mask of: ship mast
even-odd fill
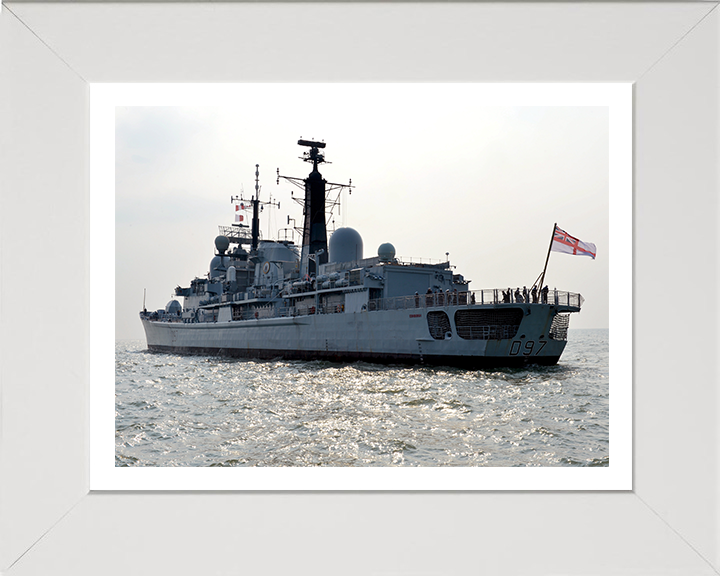
[[[259,164],[256,164],[255,181],[255,192],[250,201],[246,200],[241,196],[231,196],[231,202],[251,202],[253,210],[251,229],[251,250],[256,252],[258,247],[260,234],[259,217],[259,213],[263,208],[264,205],[273,205],[280,209],[280,202],[266,201],[260,201],[259,196],[260,191],[259,178]]]
[[[327,145],[323,142],[300,139],[297,144],[311,149],[303,153],[301,159],[314,165],[312,171],[306,178],[302,179],[280,175],[278,170],[278,185],[280,177],[288,180],[304,190],[304,220],[302,236],[301,274],[311,276],[317,274],[318,266],[327,262],[328,258],[328,252],[326,218],[326,195],[330,190],[341,189],[345,187],[352,188],[351,184],[341,184],[327,183],[318,170],[318,165],[326,162],[324,154],[321,150]]]
[[[310,147],[310,151],[303,153],[303,160],[312,163],[313,167],[312,171],[304,181],[305,185],[305,206],[302,250],[304,255],[315,255],[313,267],[308,262],[308,274],[317,273],[317,266],[326,263],[328,258],[327,233],[325,221],[325,208],[326,182],[318,170],[318,164],[325,162],[324,155],[319,150],[325,148],[325,143],[303,140],[299,140],[298,145]]]
[[[252,236],[251,250],[256,251],[258,246],[259,236],[259,165],[256,164],[255,194],[252,199],[253,211],[251,234]]]

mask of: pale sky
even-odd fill
[[[364,257],[375,256],[380,243],[392,242],[400,259],[444,260],[446,251],[457,272],[471,280],[471,290],[530,286],[542,271],[554,223],[572,235],[597,245],[597,259],[552,252],[545,280],[550,287],[580,293],[586,298],[582,312],[571,316],[570,328],[608,328],[609,216],[609,109],[604,106],[489,106],[479,104],[482,85],[375,85],[247,85],[232,106],[166,107],[117,106],[116,111],[116,215],[116,339],[145,339],[138,315],[146,288],[148,310],[162,309],[173,296],[175,285],[187,286],[194,277],[207,274],[219,226],[232,224],[235,213],[229,197],[243,193],[249,198],[254,193],[255,165],[260,164],[261,200],[279,200],[281,209],[266,207],[260,218],[264,238],[275,238],[290,216],[301,226],[302,209],[289,194],[302,195],[299,189],[283,180],[276,186],[276,168],[284,175],[306,177],[312,166],[297,159],[305,149],[297,145],[298,138],[324,140],[327,161],[320,169],[327,182],[347,183],[351,177],[354,187],[351,195],[344,194],[340,214],[335,214],[335,225],[355,227],[364,239]]]

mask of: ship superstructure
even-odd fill
[[[312,171],[305,179],[277,175],[298,185],[304,191],[302,241],[299,247],[291,240],[264,240],[260,238],[259,210],[269,202],[260,202],[257,165],[255,194],[248,203],[253,209],[252,226],[221,226],[208,274],[190,281],[190,287],[177,287],[174,294],[184,300],[171,299],[164,310],[140,312],[149,350],[261,358],[418,363],[476,367],[557,363],[565,347],[570,313],[581,311],[582,296],[535,285],[529,290],[494,289],[470,291],[468,280],[456,273],[448,261],[432,264],[400,261],[392,244],[381,244],[375,256],[364,258],[362,236],[354,229],[345,227],[335,230],[328,242],[326,221],[329,192],[353,185],[327,183],[317,168],[324,162],[325,143],[299,139],[298,144],[309,149],[301,158],[312,164]]]

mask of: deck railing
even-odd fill
[[[584,299],[580,294],[555,290],[546,293],[526,294],[510,292],[498,289],[461,292],[440,292],[369,300],[368,310],[394,310],[401,309],[475,305],[530,304],[549,304],[570,306],[581,308]]]

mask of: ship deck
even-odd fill
[[[386,298],[372,299],[368,301],[366,310],[370,312],[386,310],[421,309],[443,308],[453,306],[463,306],[490,309],[521,306],[531,308],[537,306],[554,306],[558,312],[580,312],[584,299],[579,293],[553,290],[544,295],[539,293],[534,297],[529,293],[525,296],[521,294],[517,296],[501,289],[486,289],[462,292],[430,293]],[[260,319],[305,316],[317,314],[334,314],[346,312],[343,307],[331,306],[298,307],[291,304],[291,297],[298,294],[286,295],[279,293],[273,296],[231,302],[218,300],[202,306],[203,309],[212,309],[232,303],[236,308],[233,313],[233,321],[248,321]],[[159,316],[152,312],[140,312],[141,317],[152,322],[183,322],[183,318],[164,315]],[[330,289],[301,292],[304,297],[317,296],[331,292],[342,293],[358,290],[352,286],[341,289]],[[204,322],[213,322],[217,320],[208,319]],[[192,323],[199,322],[193,319]],[[287,301],[289,305],[283,305]]]

